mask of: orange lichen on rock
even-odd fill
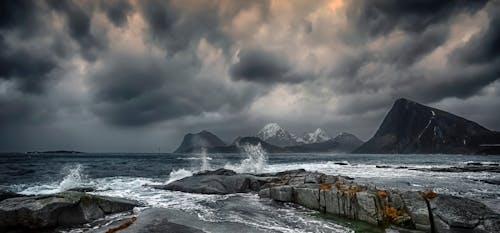
[[[385,199],[387,196],[387,192],[383,190],[377,190],[377,195],[382,198]]]
[[[354,185],[355,186],[350,186],[348,190],[348,192],[353,193],[361,192],[362,190],[362,188],[358,186]]]
[[[332,188],[332,185],[329,183],[324,183],[319,185],[321,191],[322,190],[328,190]]]
[[[392,220],[400,216],[400,215],[397,209],[389,205],[384,208],[384,215],[387,219]]]
[[[346,190],[344,189],[344,185],[341,183],[337,183],[335,184],[337,189],[341,191],[342,191]]]
[[[426,190],[428,191],[424,191],[422,194],[422,195],[425,199],[430,200],[436,197],[437,197],[438,194],[434,192],[431,190]]]
[[[129,221],[127,221],[124,223],[116,227],[108,229],[106,232],[107,233],[114,233],[120,230],[122,230],[128,227],[134,222],[137,220],[137,217],[133,216]]]

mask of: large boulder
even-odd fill
[[[233,171],[225,169],[220,169],[215,171],[209,171],[201,173],[175,181],[166,185],[161,185],[153,186],[156,188],[174,191],[178,191],[191,193],[212,194],[220,194],[243,193],[254,191],[259,191],[263,184],[268,182],[264,179],[248,174],[238,174]]]
[[[26,195],[19,194],[14,192],[2,190],[0,190],[0,201],[2,201],[6,199],[17,197],[21,197]]]
[[[37,229],[48,228],[60,226],[67,226],[85,223],[102,217],[107,214],[131,210],[136,206],[140,206],[139,202],[121,198],[99,196],[78,192],[69,191],[61,193],[49,195],[18,197],[6,199],[0,202],[0,230],[13,229],[11,228]]]
[[[439,195],[430,201],[430,205],[433,217],[436,232],[500,232],[500,215],[498,215],[481,203],[470,199],[448,195]]]

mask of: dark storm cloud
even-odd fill
[[[448,67],[439,71],[431,71],[422,66],[416,67],[417,63],[450,40],[450,24],[455,23],[459,14],[471,15],[484,8],[491,15],[489,25],[498,25],[498,15],[494,9],[497,4],[486,1],[357,1],[351,3],[347,8],[347,12],[353,32],[348,37],[360,41],[369,42],[382,37],[388,38],[391,33],[398,32],[396,41],[376,48],[363,47],[356,44],[354,52],[344,56],[342,60],[334,66],[331,75],[334,89],[340,93],[349,94],[355,93],[385,96],[384,100],[405,96],[424,103],[432,103],[447,98],[454,97],[464,99],[476,95],[479,91],[499,78],[499,71],[498,64],[495,60],[498,55],[498,27],[490,27],[485,31],[473,36],[463,47],[452,52],[454,60],[467,61],[460,64],[452,61],[448,63]],[[353,113],[362,113],[364,109],[355,108],[345,111]],[[376,109],[378,105],[370,105],[366,109]],[[472,62],[483,63],[479,66],[473,66]]]
[[[459,62],[463,64],[484,64],[490,63],[497,60],[500,56],[500,13],[500,3],[494,2],[492,8],[489,12],[490,21],[487,29],[475,35],[462,47],[458,49],[452,54],[451,59]],[[500,75],[497,69],[497,76],[500,76]]]
[[[100,2],[100,5],[101,9],[105,12],[109,20],[116,26],[120,27],[124,25],[127,21],[127,17],[129,13],[131,13],[133,9],[131,3],[127,0],[104,0]]]
[[[94,93],[94,104],[93,108],[99,117],[114,125],[123,126],[142,126],[186,116],[195,116],[205,112],[220,110],[225,108],[229,111],[238,111],[250,103],[261,90],[245,90],[241,91],[228,87],[221,83],[198,77],[200,66],[198,59],[189,53],[179,53],[172,57],[150,57],[128,54],[114,54],[108,58],[103,60],[104,64],[93,76],[89,81]]]
[[[233,80],[243,80],[251,82],[264,83],[297,83],[303,81],[305,77],[296,71],[295,72],[289,63],[288,65],[287,59],[282,56],[280,57],[269,51],[258,49],[249,49],[240,51],[238,56],[240,61],[232,65],[229,69],[229,73]]]
[[[293,131],[311,130],[307,127],[321,127],[333,132],[340,129],[360,134],[363,139],[372,134],[395,99],[405,97],[430,105],[440,103],[439,107],[452,112],[458,108],[465,118],[482,113],[468,113],[468,108],[479,104],[488,116],[480,118],[498,130],[500,113],[491,109],[498,104],[500,62],[498,1],[441,1],[357,0],[332,3],[325,1],[234,1],[158,0],[136,1],[129,0],[63,1],[50,0],[36,1],[0,1],[0,151],[10,148],[43,150],[48,145],[86,145],[82,150],[148,150],[157,146],[174,148],[185,133],[209,129],[228,141],[237,136],[251,134],[270,121],[282,122]],[[474,33],[467,42],[455,35],[468,36],[468,32]],[[463,21],[465,33],[456,33]],[[459,108],[462,102],[468,102],[467,108]],[[282,98],[293,99],[283,104]],[[47,135],[42,141],[38,135]]]
[[[91,32],[91,19],[93,12],[93,5],[85,6],[85,8],[72,1],[68,1],[48,0],[49,5],[56,11],[66,17],[66,25],[69,35],[76,41],[77,41],[80,47],[80,53],[86,60],[93,61],[97,58],[99,52],[107,47],[106,37],[102,35],[96,35]]]
[[[451,17],[462,12],[470,13],[482,8],[488,0],[479,0],[475,1],[461,0],[438,1],[430,0],[410,0],[406,1],[392,0],[376,0],[368,1],[358,0],[352,2],[349,6],[347,12],[349,17],[352,21],[356,29],[362,32],[366,32],[371,36],[377,36],[389,33],[396,29],[418,33],[426,30],[428,26],[446,21]]]
[[[202,1],[188,0],[180,2],[157,0],[149,0],[139,2],[142,11],[142,15],[148,24],[150,37],[165,48],[169,54],[184,50],[196,43],[203,37],[212,44],[223,49],[227,53],[233,42],[229,35],[225,33],[223,25],[231,21],[240,11],[253,6],[257,6],[262,13],[262,17],[266,18],[270,2],[266,1]],[[181,6],[195,6],[191,9],[187,10]]]
[[[0,35],[0,79],[16,81],[17,86],[21,91],[34,94],[39,94],[43,92],[45,84],[50,78],[50,72],[56,68],[57,64],[55,60],[51,55],[43,52],[20,48],[19,49],[11,48],[7,43],[2,35]]]

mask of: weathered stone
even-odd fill
[[[242,193],[254,191],[259,191],[263,184],[268,183],[264,179],[248,174],[238,174],[226,173],[221,175],[217,174],[203,174],[184,178],[173,182],[163,186],[153,186],[156,188],[175,191],[179,191],[191,193],[212,194],[221,194]]]
[[[258,197],[265,198],[269,198],[271,197],[270,192],[270,188],[263,188],[265,189],[261,189],[258,194],[260,196]]]
[[[294,197],[294,202],[310,209],[317,210],[319,210],[320,206],[320,191],[316,184],[315,186],[309,187],[296,187],[293,189]]]
[[[404,192],[400,195],[412,220],[415,225],[415,227],[419,230],[430,232],[431,230],[431,225],[428,207],[426,201],[419,192],[411,191],[407,191],[409,192]]]
[[[373,194],[366,192],[359,192],[356,194],[358,207],[357,210],[357,216],[358,220],[364,221],[375,225],[379,223],[381,220],[377,210],[378,210],[376,204],[375,199],[376,201],[376,196]]]
[[[271,199],[278,201],[285,202],[292,202],[293,198],[293,187],[291,186],[286,185],[286,186],[271,187],[270,190],[270,195]]]
[[[194,233],[203,233],[204,231],[192,227],[179,224],[175,223],[169,221],[166,216],[165,209],[159,208],[152,208],[143,211],[137,216],[137,220],[128,227],[124,229],[119,231],[119,233],[156,233],[171,232]]]
[[[26,196],[21,194],[15,193],[10,191],[0,190],[0,201],[2,201],[6,199],[17,197],[19,197]]]
[[[64,192],[58,194],[11,198],[0,202],[0,229],[17,228],[21,228],[37,229],[71,225],[85,223],[102,217],[107,213],[114,213],[132,209],[136,206],[140,206],[140,203],[121,198],[106,197],[98,196],[77,192]]]
[[[321,190],[320,193],[321,196],[320,201],[320,205],[324,210],[327,213],[338,215],[340,215],[341,214],[340,209],[340,201],[338,195],[339,195],[338,190],[334,189],[330,189],[328,190]]]
[[[447,195],[439,195],[434,199],[430,202],[433,214],[441,219],[445,222],[451,227],[467,228],[472,229],[478,225],[483,215],[485,215],[487,207],[483,204],[466,198],[461,198],[453,196]]]

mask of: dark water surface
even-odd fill
[[[472,162],[487,164],[500,164],[500,156],[440,155],[386,155],[318,154],[266,154],[257,149],[241,154],[128,154],[124,153],[110,154],[95,153],[81,154],[0,154],[0,188],[28,194],[39,194],[60,192],[74,187],[91,186],[97,189],[96,194],[125,197],[139,200],[153,207],[166,207],[179,212],[177,222],[188,222],[210,232],[229,231],[236,229],[246,229],[239,232],[350,232],[357,227],[348,227],[340,221],[318,217],[318,213],[293,205],[278,205],[268,200],[259,199],[255,194],[213,195],[190,194],[151,189],[147,184],[164,184],[176,179],[182,178],[202,169],[223,167],[242,172],[273,172],[300,168],[332,174],[351,176],[361,183],[372,183],[380,187],[407,190],[419,190],[432,189],[437,192],[469,197],[481,201],[500,213],[500,186],[481,182],[485,179],[500,179],[500,173],[478,172],[450,173],[419,171],[413,169],[440,167],[462,166]],[[377,169],[377,165],[386,167]],[[82,232],[76,228],[73,232]]]

